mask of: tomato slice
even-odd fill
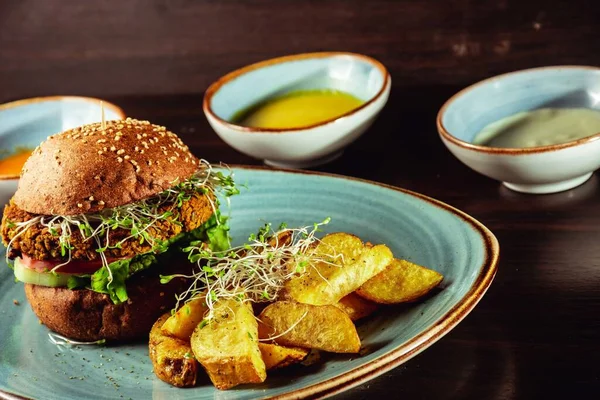
[[[101,259],[90,261],[72,260],[68,263],[59,267],[55,272],[63,273],[82,274],[92,274],[102,267],[102,263]],[[21,264],[38,272],[46,272],[51,270],[65,261],[55,260],[35,260],[28,256],[23,254],[21,260]],[[108,264],[119,259],[117,258],[107,258]]]

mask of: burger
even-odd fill
[[[183,278],[160,280],[161,275],[189,275],[193,267],[181,250],[193,242],[223,250],[229,243],[228,229],[218,210],[218,194],[231,195],[237,193],[231,177],[197,159],[174,133],[145,121],[128,119],[86,125],[51,136],[36,148],[23,167],[17,190],[4,211],[0,232],[7,249],[7,257],[17,280],[25,283],[25,294],[35,314],[50,329],[69,338],[82,341],[113,340],[129,340],[146,336],[155,320],[176,303],[176,295],[188,286]]]

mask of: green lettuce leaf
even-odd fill
[[[187,247],[190,243],[198,240],[207,243],[211,250],[216,251],[223,251],[229,249],[231,246],[231,238],[229,232],[229,227],[227,223],[227,217],[225,217],[217,210],[202,226],[186,234],[184,238],[178,242],[182,250]]]
[[[147,269],[159,262],[155,253],[146,253],[127,259],[115,261],[106,266],[101,268],[93,274],[70,277],[67,284],[69,289],[86,288],[101,293],[108,294],[114,304],[119,304],[129,299],[126,288],[126,280],[134,274]],[[201,226],[194,230],[180,235],[162,243],[159,249],[155,249],[156,253],[163,253],[175,246],[180,249],[188,246],[191,241],[200,240],[207,243],[213,251],[222,251],[230,248],[230,241],[229,228],[224,217],[217,211],[212,217]],[[112,274],[112,282],[109,280]]]
[[[118,304],[126,301],[128,298],[125,281],[129,275],[129,269],[131,260],[120,260],[111,263],[107,266],[101,268],[93,274],[91,276],[91,290],[100,293],[108,294],[114,304]]]

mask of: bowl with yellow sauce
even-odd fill
[[[438,132],[444,144],[459,160],[477,172],[502,182],[506,187],[519,192],[539,194],[561,192],[585,183],[600,166],[600,68],[581,66],[556,66],[530,69],[497,76],[477,83],[461,91],[448,100],[439,111],[437,119]]]
[[[105,120],[120,119],[126,118],[124,112],[116,105],[93,98],[73,96],[52,96],[26,99],[0,104],[0,204],[6,203],[16,188],[19,176],[23,165],[33,150],[50,135],[85,124],[100,121],[102,117],[102,109],[103,107]]]
[[[211,126],[224,141],[242,153],[264,160],[269,165],[293,168],[306,168],[326,163],[341,155],[345,147],[362,135],[373,122],[387,101],[391,86],[391,79],[385,67],[375,59],[363,55],[340,52],[324,52],[286,56],[256,63],[227,74],[209,87],[204,97],[203,110]]]

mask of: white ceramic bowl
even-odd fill
[[[600,109],[600,68],[577,66],[557,66],[525,70],[493,77],[466,88],[447,101],[438,113],[437,124],[439,134],[444,144],[462,162],[474,170],[494,179],[501,181],[510,189],[521,192],[540,194],[568,190],[585,182],[600,165],[600,133],[586,138],[561,144],[518,149],[512,148],[494,148],[472,144],[475,135],[486,125],[518,112],[549,107],[580,107]]]
[[[26,99],[0,104],[0,147],[3,151],[3,156],[10,155],[16,148],[35,148],[50,135],[82,125],[101,121],[101,99],[73,96],[53,96]],[[5,204],[16,190],[19,175],[0,175],[0,204]],[[125,119],[125,114],[122,109],[111,103],[104,102],[105,120]]]
[[[387,101],[391,86],[391,79],[383,64],[369,57],[352,53],[328,52],[301,54],[272,59],[250,65],[225,75],[209,87],[204,97],[203,110],[211,126],[224,141],[242,153],[264,160],[268,164],[281,167],[302,168],[323,164],[339,156],[345,147],[362,135],[372,123]],[[267,129],[244,127],[231,122],[236,113],[270,97],[291,91],[312,89],[333,89],[347,92],[364,101],[363,105],[338,118],[303,128],[285,129]]]

